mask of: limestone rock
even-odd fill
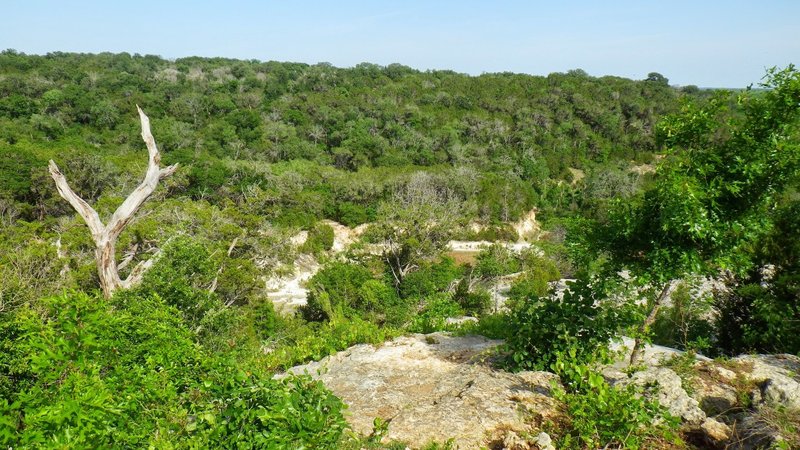
[[[758,384],[761,388],[763,401],[769,405],[776,406],[780,405],[793,409],[800,409],[800,359],[796,356],[785,354],[777,355],[749,355],[737,357],[733,360],[746,365],[752,365],[752,369],[745,376]]]
[[[672,415],[679,417],[688,425],[700,425],[706,419],[706,415],[700,407],[698,402],[687,394],[681,384],[681,379],[674,371],[664,368],[653,367],[635,373],[628,379],[619,381],[619,384],[624,385],[632,384],[643,388],[648,392],[652,392],[651,397],[669,410]],[[653,386],[657,386],[655,390],[647,390]]]
[[[389,422],[385,440],[406,442],[413,448],[424,446],[431,442],[444,442],[453,437],[456,448],[480,448],[489,442],[503,444],[511,432],[523,437],[535,431],[532,427],[559,414],[557,402],[548,395],[555,375],[541,372],[514,374],[495,370],[481,363],[487,351],[501,343],[478,336],[453,337],[443,333],[415,335],[398,338],[377,348],[369,345],[359,345],[319,361],[290,369],[294,373],[307,373],[320,380],[349,406],[347,419],[355,431],[364,434],[371,433],[374,418],[379,417]],[[509,443],[513,441],[520,445],[520,440],[509,437]]]
[[[740,450],[750,450],[774,448],[773,445],[785,440],[776,429],[768,422],[764,421],[753,415],[744,414],[740,416],[736,422],[735,430],[729,444],[726,448]]]
[[[556,450],[551,438],[546,432],[540,432],[534,440],[534,442],[537,446],[539,450]]]
[[[736,389],[732,386],[717,379],[704,377],[700,376],[693,379],[692,383],[694,390],[691,396],[698,401],[701,408],[707,415],[714,415],[726,413],[732,409],[737,403],[738,399]]]
[[[665,361],[684,354],[684,352],[673,348],[649,344],[644,346],[641,362],[641,364],[648,366],[656,366],[660,365]],[[611,351],[619,352],[616,361],[613,365],[614,368],[621,369],[627,368],[635,340],[626,336],[621,336],[621,341],[613,341],[610,346]],[[695,355],[696,361],[710,361],[710,359],[701,355]]]
[[[732,432],[731,428],[727,425],[715,419],[707,418],[701,425],[700,427],[709,443],[715,447],[722,446],[731,438]]]

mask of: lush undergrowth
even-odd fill
[[[256,448],[266,446],[271,448],[334,447],[345,427],[342,403],[317,382],[299,376],[273,381],[271,373],[254,366],[243,367],[223,355],[211,353],[196,342],[195,335],[181,318],[180,312],[157,295],[124,295],[109,301],[79,293],[43,299],[36,307],[23,307],[3,320],[2,392],[0,442],[14,448],[206,448],[213,447]]]

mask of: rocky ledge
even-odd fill
[[[452,442],[458,449],[555,449],[548,436],[540,427],[548,421],[558,422],[563,413],[560,403],[551,397],[551,386],[559,381],[555,374],[544,372],[510,373],[492,368],[489,361],[500,342],[479,336],[454,337],[444,333],[401,337],[380,346],[358,345],[317,362],[291,368],[291,373],[306,373],[321,381],[349,406],[347,419],[355,431],[365,435],[373,434],[376,417],[386,424],[383,436],[384,441],[403,441],[413,448],[423,447],[432,442]],[[706,358],[684,358],[680,351],[652,345],[646,349],[646,366],[631,374],[622,371],[622,363],[600,368],[611,384],[635,384],[683,420],[683,432],[696,447],[716,449],[794,448],[796,436],[787,439],[778,425],[787,418],[800,417],[800,358],[789,355],[747,355],[724,361],[713,361]]]

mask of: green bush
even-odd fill
[[[195,422],[189,422],[188,427],[197,426],[197,434],[202,438],[194,440],[206,448],[234,448],[243,450],[261,448],[289,449],[308,448],[336,449],[347,426],[341,413],[346,407],[341,400],[334,396],[320,383],[307,376],[298,377],[290,376],[277,381],[270,379],[259,379],[240,372],[230,378],[221,379],[207,388],[214,397],[209,409],[196,415]]]
[[[276,369],[286,369],[313,360],[318,360],[357,344],[367,343],[372,344],[379,344],[399,334],[398,330],[388,327],[381,327],[371,322],[357,317],[350,319],[341,319],[333,321],[319,322],[304,322],[300,319],[289,322],[286,326],[272,335],[264,344],[268,351],[262,362],[266,367]]]
[[[800,304],[797,300],[800,296],[800,274],[780,274],[767,285],[748,283],[734,287],[731,291],[718,293],[716,303],[720,312],[715,325],[719,338],[718,345],[725,354],[734,355],[745,352],[778,353],[800,353]]]
[[[558,449],[613,448],[636,449],[657,447],[660,442],[681,443],[676,431],[681,419],[671,416],[666,409],[654,401],[646,399],[631,385],[621,389],[610,386],[601,375],[582,362],[577,347],[571,347],[564,352],[556,354],[550,369],[560,376],[564,387],[557,387],[554,391],[554,397],[565,404],[568,420],[567,426],[557,431]]]
[[[482,250],[477,256],[475,266],[475,270],[479,276],[487,278],[493,278],[514,273],[519,272],[521,268],[520,262],[516,255],[509,249],[499,244],[494,244]]]
[[[571,349],[577,349],[577,362],[590,363],[599,350],[607,347],[611,339],[632,320],[625,308],[620,308],[605,301],[600,286],[590,284],[584,281],[570,283],[562,299],[546,297],[530,297],[512,302],[508,326],[514,333],[509,336],[505,345],[509,353],[507,364],[511,368],[517,370],[547,370],[556,360],[557,356]]]
[[[352,227],[375,220],[375,212],[374,208],[369,208],[350,202],[344,202],[339,204],[337,210],[337,220],[341,223],[347,226]]]
[[[198,334],[198,338],[209,348],[222,346],[229,332],[237,327],[238,316],[234,310],[226,306],[216,293],[210,292],[210,288],[218,274],[218,263],[214,261],[205,245],[188,237],[180,237],[167,245],[162,251],[161,257],[146,273],[142,281],[135,289],[116,294],[124,299],[156,294],[168,304],[178,309],[189,326]],[[226,285],[236,289],[238,283]],[[256,280],[249,280],[253,284]]]
[[[549,258],[540,256],[532,251],[524,254],[523,253],[521,266],[524,271],[523,275],[515,280],[511,287],[509,294],[512,299],[520,299],[546,296],[550,290],[549,283],[560,279],[561,275],[554,262]]]
[[[0,336],[0,347],[7,351],[0,363],[15,369],[13,383],[2,383],[3,396],[0,400],[0,445],[24,448],[218,448],[222,447],[249,448],[268,446],[272,448],[335,448],[345,426],[341,412],[344,406],[318,383],[304,377],[273,381],[270,376],[207,353],[193,341],[194,335],[186,326],[179,311],[155,295],[116,297],[110,301],[78,293],[41,300],[39,310],[28,306],[18,309],[12,317],[3,316],[3,329],[14,331]]]
[[[446,291],[452,282],[459,278],[462,274],[462,269],[456,265],[453,259],[445,256],[441,261],[434,263],[422,265],[420,268],[408,274],[402,281],[400,285],[400,293],[403,298],[420,298],[440,292]]]
[[[672,292],[670,296],[670,305],[666,305],[659,310],[655,321],[652,326],[653,342],[657,344],[680,349],[687,350],[691,347],[696,350],[697,342],[709,342],[714,333],[711,310],[712,306],[710,297],[697,298],[693,296],[689,285],[685,282],[678,285]]]
[[[329,224],[318,223],[309,231],[307,240],[301,247],[300,251],[307,253],[317,254],[331,249],[334,243],[335,236],[333,228]]]
[[[355,264],[335,261],[326,265],[309,280],[308,287],[307,304],[300,308],[300,312],[305,319],[311,321],[329,320],[352,315],[354,310],[353,302],[357,297],[360,289],[367,281],[375,279],[368,268]]]
[[[465,278],[460,280],[453,294],[453,299],[458,303],[465,313],[475,316],[479,316],[484,314],[489,311],[492,305],[492,299],[491,295],[488,291],[481,289],[469,291],[469,281]]]
[[[375,278],[369,268],[357,264],[338,262],[332,262],[323,267],[308,283],[307,304],[299,309],[303,319],[311,321],[335,320],[358,317],[379,324],[384,324],[398,327],[404,325],[412,312],[416,302],[402,299],[397,295],[397,291],[384,281]]]
[[[431,296],[423,300],[424,307],[413,319],[412,323],[409,327],[409,331],[419,333],[429,333],[457,327],[449,327],[445,324],[447,318],[462,316],[464,312],[460,305],[452,299],[449,295],[440,293]]]

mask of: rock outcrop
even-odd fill
[[[555,446],[549,435],[541,430],[544,423],[563,423],[563,406],[551,396],[551,388],[559,382],[557,376],[547,372],[523,372],[514,374],[494,369],[488,364],[500,342],[479,336],[455,337],[445,333],[401,337],[378,347],[359,345],[319,361],[290,369],[295,374],[307,373],[321,381],[349,406],[347,418],[355,432],[365,435],[372,434],[376,417],[388,424],[382,439],[388,442],[403,442],[412,448],[450,441],[459,449],[483,448],[525,450],[554,450]],[[686,360],[682,352],[666,347],[646,346],[641,370],[627,374],[625,349],[633,343],[625,338],[617,347],[621,356],[619,362],[600,368],[609,382],[617,386],[636,385],[648,397],[659,402],[682,421],[684,435],[699,448],[746,450],[780,445],[784,448],[800,448],[798,433],[788,436],[778,425],[788,417],[800,417],[800,358],[789,355],[748,355],[722,362],[702,357]]]
[[[668,364],[669,354],[678,351],[650,347],[650,365],[628,377],[612,367],[604,368],[604,374],[613,383],[622,385],[635,384],[645,389],[646,395],[658,401],[674,415],[680,417],[688,434],[696,437],[702,448],[735,449],[747,450],[761,448],[770,448],[781,443],[779,448],[794,448],[800,444],[797,431],[787,439],[780,428],[783,418],[795,417],[792,427],[797,425],[800,414],[800,358],[790,355],[745,355],[723,362],[713,361],[706,358],[696,360],[692,368],[683,368],[681,379],[672,369],[658,365]]]
[[[455,337],[440,333],[416,335],[398,338],[377,348],[369,345],[359,345],[319,361],[290,369],[294,373],[307,373],[320,380],[349,406],[348,420],[355,431],[369,435],[373,430],[373,420],[378,417],[389,423],[384,440],[405,442],[414,449],[432,442],[445,442],[451,439],[458,448],[552,448],[549,436],[536,429],[537,425],[555,418],[560,414],[557,402],[550,397],[550,389],[557,376],[546,372],[526,372],[515,374],[494,370],[482,361],[499,342],[476,336]]]

